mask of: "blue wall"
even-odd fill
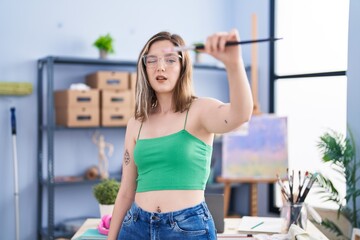
[[[192,1],[184,0],[179,3],[159,0],[147,1],[125,1],[106,0],[101,2],[93,0],[57,1],[33,0],[34,1],[2,0],[0,4],[0,81],[19,82],[32,82],[34,87],[34,93],[28,96],[18,97],[8,97],[0,96],[0,178],[2,183],[0,189],[0,220],[3,239],[14,239],[15,227],[14,200],[14,180],[9,108],[15,105],[17,112],[18,133],[17,138],[19,173],[20,219],[21,239],[35,239],[36,234],[37,204],[37,122],[36,63],[37,59],[50,55],[98,58],[98,51],[91,45],[99,35],[111,33],[115,40],[115,53],[110,59],[135,60],[142,46],[150,36],[161,30],[167,30],[181,34],[188,43],[204,40],[206,36],[216,31],[227,31],[234,27],[239,28],[243,40],[251,37],[249,11],[262,11],[259,36],[267,37],[267,4],[262,1],[246,1],[242,2],[231,0]],[[87,165],[97,163],[97,153],[90,139],[93,131],[87,130],[56,132],[55,157],[56,174],[80,174]],[[98,215],[97,205],[92,197],[90,187],[59,187],[55,198],[59,205],[56,209],[56,222],[62,221],[76,211],[83,214]],[[224,82],[226,75],[219,73],[213,74],[198,72],[194,75],[197,94],[212,96],[227,102],[227,86]],[[115,154],[110,159],[110,169],[119,170],[122,159],[123,130],[101,130],[107,140],[115,145]],[[55,86],[58,89],[67,88],[71,81],[82,81],[85,74],[94,70],[86,68],[66,68],[62,67],[57,69],[59,79],[66,80]],[[249,63],[249,49],[244,49],[244,59]],[[76,200],[84,203],[81,207],[71,203]],[[262,106],[268,105],[264,95]],[[213,63],[212,59],[206,57],[205,61]],[[266,65],[262,75],[267,75]]]
[[[360,153],[360,106],[359,108],[360,96],[359,92],[360,90],[360,70],[359,66],[360,58],[360,48],[359,44],[360,40],[360,18],[359,14],[360,10],[360,1],[352,0],[350,2],[349,30],[348,60],[348,70],[347,74],[348,80],[348,85],[347,89],[348,93],[347,100],[347,111],[348,123],[349,127],[353,133],[356,144],[357,160],[359,165],[360,157],[359,159]],[[360,197],[357,200],[357,206],[360,206]],[[360,184],[358,181],[357,188],[360,189]]]

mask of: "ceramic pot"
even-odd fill
[[[108,55],[108,54],[105,50],[101,50],[99,51],[100,57],[100,59],[107,59]]]
[[[114,205],[105,205],[99,204],[100,214],[101,218],[105,215],[111,215],[113,211]]]

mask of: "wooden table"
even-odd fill
[[[237,231],[237,227],[238,227],[241,221],[241,218],[226,218],[224,219],[225,223],[225,229],[224,233],[218,234],[218,239],[223,239],[230,240],[241,239],[254,240],[257,238],[249,237],[245,237],[245,235]],[[100,220],[101,219],[93,218],[88,218],[84,223],[71,239],[74,240],[86,231],[87,229],[96,228]],[[306,231],[313,237],[318,240],[329,240],[323,233],[316,228],[316,226],[309,221],[307,223],[307,229]]]
[[[273,183],[277,182],[277,178],[232,178],[218,177],[216,182],[224,183],[224,211],[225,217],[228,217],[228,213],[231,196],[231,184],[236,183],[245,183],[250,184],[250,215],[253,216],[257,216],[258,214],[258,184],[261,183]]]

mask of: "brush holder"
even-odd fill
[[[283,230],[284,232],[288,232],[289,228],[290,228],[291,224],[294,224],[305,230],[306,230],[307,222],[307,214],[306,203],[293,203],[287,202],[282,206],[280,215],[284,220]]]

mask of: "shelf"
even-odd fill
[[[90,185],[98,183],[102,180],[100,179],[88,180],[83,177],[79,177],[73,176],[75,177],[70,176],[72,177],[62,177],[65,179],[63,180],[56,180],[56,176],[54,179],[53,185],[58,186],[77,185],[83,185],[90,184]],[[117,174],[110,174],[110,179],[114,179],[118,181],[120,181],[120,175],[119,173]],[[48,180],[47,179],[43,179],[43,184],[46,185],[48,184]],[[64,180],[66,179],[68,179],[69,180]]]
[[[85,127],[70,127],[60,126],[56,126],[51,129],[55,131],[73,130],[92,130],[109,129],[122,129],[126,128],[126,126],[110,127],[103,126]],[[41,130],[48,130],[48,126],[43,126],[42,125]]]
[[[50,56],[37,60],[41,63],[45,64],[49,61],[55,64],[66,64],[91,65],[95,65],[100,66],[98,65],[115,66],[130,67],[134,67],[134,70],[137,66],[137,61],[125,60],[111,60],[107,59],[85,58],[71,57],[57,56]],[[217,64],[207,64],[203,63],[205,64],[195,64],[192,66],[196,69],[210,70],[225,71],[225,68],[221,66],[215,65]]]
[[[74,178],[72,178],[68,180],[56,180],[55,178],[53,184],[56,186],[76,185],[94,184],[100,182],[100,179],[88,180],[84,178],[80,177],[78,179]],[[48,180],[46,179],[44,179],[43,182],[44,185],[48,184]]]
[[[104,59],[88,58],[68,57],[56,56],[49,56],[38,60],[42,63],[48,63],[46,62],[50,61],[55,64],[69,64],[74,65],[72,64],[87,65],[96,65],[117,66],[132,67],[136,67],[136,63],[135,61],[113,60]]]

